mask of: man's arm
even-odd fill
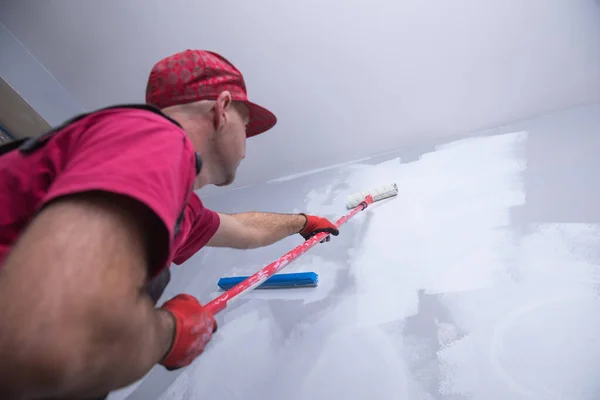
[[[140,378],[168,352],[173,340],[174,322],[169,312],[154,309],[152,302],[142,291],[151,259],[162,259],[163,254],[152,254],[153,244],[149,232],[161,232],[161,227],[157,217],[139,203],[124,197],[97,192],[60,198],[46,206],[32,221],[0,269],[0,355],[0,398],[34,398],[93,397],[130,383]]]
[[[254,212],[235,214],[226,214],[218,213],[220,220],[219,228],[209,241],[207,246],[220,247],[229,247],[243,249],[262,247],[272,244],[288,236],[299,233],[307,238],[319,232],[328,232],[336,236],[339,232],[333,224],[324,218],[301,214],[285,214]]]

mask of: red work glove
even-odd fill
[[[213,317],[193,296],[185,294],[180,294],[164,303],[162,308],[170,312],[175,320],[175,334],[172,346],[168,353],[160,363],[169,370],[174,370],[189,365],[197,357],[201,354],[217,328],[216,322]]]
[[[306,241],[315,235],[322,232],[327,232],[335,236],[339,235],[339,230],[335,225],[325,218],[309,215],[303,214],[307,220],[303,229],[299,233],[303,236]],[[330,236],[328,236],[321,242],[330,241]]]

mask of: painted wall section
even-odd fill
[[[22,44],[1,22],[0,24],[0,73],[1,77],[52,126],[57,125],[74,115],[85,111],[83,107],[77,102],[49,72]]]
[[[268,210],[280,212],[305,211],[334,218],[344,213],[345,195],[381,183],[397,181],[400,191],[399,197],[378,204],[351,220],[331,243],[321,245],[287,267],[286,271],[317,271],[321,281],[319,288],[254,292],[218,317],[220,328],[209,350],[189,368],[170,374],[156,367],[147,379],[130,388],[128,400],[158,398],[162,400],[207,398],[234,399],[365,399],[596,399],[600,394],[597,371],[600,348],[597,338],[600,331],[600,202],[598,185],[600,109],[600,104],[549,115],[446,143],[426,143],[388,156],[205,198],[206,204],[220,211]],[[252,273],[302,241],[297,236],[267,248],[250,251],[204,249],[175,272],[164,299],[184,291],[206,302],[216,296],[219,276]]]

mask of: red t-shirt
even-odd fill
[[[152,111],[133,108],[116,108],[95,112],[67,126],[59,131],[41,147],[27,155],[17,150],[0,156],[0,267],[11,247],[30,221],[45,203],[62,196],[95,190],[125,195],[146,205],[160,218],[169,234],[169,256],[164,265],[168,266],[171,262],[182,263],[207,243],[219,227],[219,218],[216,213],[205,208],[192,189],[196,173],[196,162],[193,147],[184,131],[172,121]],[[183,210],[183,218],[176,233],[175,227]]]

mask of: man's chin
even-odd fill
[[[215,184],[215,186],[222,187],[230,185],[234,182],[235,178],[235,174],[231,174],[233,175],[228,175],[224,181],[220,183]]]

